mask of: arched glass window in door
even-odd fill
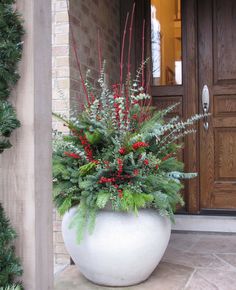
[[[151,41],[152,63],[152,76],[154,86],[165,85],[182,85],[182,36],[181,29],[182,25],[181,20],[181,0],[151,0]]]

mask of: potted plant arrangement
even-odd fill
[[[151,98],[142,85],[141,77],[143,69],[142,65],[133,81],[127,76],[127,82],[114,85],[109,90],[104,80],[104,68],[99,79],[100,90],[94,89],[88,81],[83,82],[87,93],[87,102],[82,113],[74,113],[68,120],[62,116],[55,114],[70,130],[70,135],[57,134],[54,143],[53,171],[54,179],[54,200],[60,214],[64,215],[62,225],[62,232],[67,250],[82,273],[90,280],[98,284],[114,286],[124,286],[136,284],[146,280],[157,266],[163,255],[169,241],[171,229],[171,222],[177,204],[184,204],[180,191],[183,186],[180,179],[195,177],[195,173],[183,173],[183,163],[177,160],[176,155],[181,146],[176,142],[187,134],[194,132],[192,125],[203,116],[196,115],[182,122],[177,116],[164,122],[164,118],[176,105],[160,111],[155,110],[151,105]]]

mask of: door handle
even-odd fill
[[[204,115],[203,120],[203,126],[206,131],[207,131],[209,127],[208,118],[209,107],[210,105],[209,90],[207,85],[204,85],[202,91],[202,106]]]

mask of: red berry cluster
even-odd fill
[[[144,142],[137,142],[133,144],[132,147],[135,151],[136,150],[142,147],[147,147],[150,145],[148,143]]]
[[[110,162],[105,160],[104,163],[106,168],[109,169],[110,167]]]
[[[83,134],[79,136],[79,138],[86,154],[86,156],[89,162],[90,160],[90,162],[95,160],[93,160],[93,153],[91,149],[91,147],[85,135],[86,134]]]
[[[81,158],[80,157],[79,155],[74,153],[68,152],[64,152],[64,156],[65,155],[72,158],[77,159]]]
[[[139,174],[139,170],[138,169],[134,169],[133,174],[135,176],[137,176]]]
[[[119,176],[119,179],[123,180],[127,179],[131,179],[133,177],[131,175],[127,174],[125,175]]]
[[[123,191],[120,189],[116,190],[118,191],[118,197],[121,198],[123,197]]]
[[[120,189],[119,188],[118,184],[114,184],[113,186],[117,189],[119,199],[120,198],[124,197],[123,196],[123,191]]]
[[[116,175],[120,176],[121,176],[121,175],[123,171],[123,160],[119,158],[117,159],[118,167],[118,173],[117,171],[118,174]]]
[[[126,149],[123,147],[122,146],[119,150],[119,152],[121,155],[125,155],[126,153]]]
[[[111,183],[115,182],[115,178],[111,178],[101,177],[99,181],[100,184],[105,183]]]

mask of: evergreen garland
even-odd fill
[[[13,130],[20,126],[20,122],[17,120],[15,112],[12,106],[8,100],[7,100],[10,95],[12,89],[16,83],[19,78],[19,74],[17,68],[18,62],[20,61],[22,54],[22,39],[24,32],[22,24],[22,20],[18,12],[14,8],[13,4],[15,3],[15,0],[0,0],[0,153],[12,146],[8,138],[9,138]]]
[[[14,7],[15,0],[0,0],[0,154],[6,149],[12,147],[9,138],[13,130],[19,127],[20,123],[16,116],[15,110],[8,100],[12,89],[19,78],[17,67],[22,55],[22,39],[24,32],[22,24],[22,19]],[[14,283],[15,276],[21,276],[23,271],[18,257],[16,257],[13,244],[16,237],[16,233],[10,224],[10,222],[6,216],[0,203],[0,290],[19,290],[23,289],[21,283]]]
[[[22,286],[19,284],[15,284],[14,281],[15,276],[22,276],[22,268],[19,259],[15,255],[13,243],[16,237],[16,234],[13,228],[11,227],[9,219],[7,218],[0,203],[0,290],[7,290],[7,289],[11,290],[15,289],[16,290],[21,290]]]

